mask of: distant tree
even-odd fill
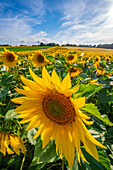
[[[41,41],[40,46],[44,46],[46,45],[42,42]]]

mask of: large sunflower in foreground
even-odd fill
[[[19,155],[20,155],[20,149],[22,153],[25,153],[26,151],[26,149],[23,143],[22,139],[19,139],[21,138],[15,135],[4,132],[0,132],[0,153],[1,151],[4,155],[5,156],[7,151],[8,154],[14,154],[14,152]]]
[[[36,53],[32,56],[31,61],[34,67],[40,67],[46,65],[47,61],[48,63],[49,61],[41,51],[36,51],[38,52],[34,52]]]
[[[18,56],[12,51],[10,51],[6,49],[5,48],[3,52],[1,52],[0,57],[0,61],[4,62],[3,63],[2,65],[5,65],[7,68],[16,66],[16,64],[18,61]]]
[[[84,146],[87,152],[90,154],[98,161],[98,153],[95,145],[100,146],[98,147],[107,148],[104,146],[95,139],[93,137],[87,129],[84,124],[85,123],[89,125],[93,124],[93,121],[88,121],[89,117],[81,112],[80,108],[85,105],[85,97],[81,97],[76,99],[71,98],[72,94],[76,92],[80,87],[73,87],[71,90],[71,82],[69,72],[66,76],[61,82],[55,70],[53,71],[51,77],[45,68],[43,68],[42,73],[42,78],[38,77],[30,68],[29,70],[32,77],[35,81],[29,80],[22,76],[21,78],[23,82],[26,86],[23,86],[24,90],[16,88],[16,91],[26,96],[23,97],[19,97],[11,100],[15,103],[21,104],[22,105],[15,109],[15,112],[20,113],[19,117],[24,119],[19,122],[24,123],[30,122],[29,127],[28,125],[27,130],[37,127],[39,127],[38,131],[35,135],[33,139],[36,139],[40,135],[43,142],[43,149],[49,142],[49,140],[55,140],[56,148],[56,152],[62,159],[63,153],[67,160],[70,167],[72,167],[74,161],[75,153],[75,148],[76,146],[78,160],[80,163],[80,157],[87,162],[81,150],[81,141]]]

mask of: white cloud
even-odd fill
[[[43,0],[37,0],[39,1],[31,0],[23,1],[25,0],[17,0],[16,2],[17,4],[15,5],[21,5],[21,8],[18,8],[18,6],[14,6],[14,4],[12,3],[0,3],[1,10],[0,13],[0,43],[2,44],[6,44],[8,43],[12,45],[18,45],[22,42],[26,43],[31,43],[31,44],[37,41],[38,41],[39,38],[40,40],[46,36],[48,34],[44,31],[38,31],[38,30],[33,33],[34,30],[33,29],[34,26],[41,25],[42,21],[44,21],[43,17],[45,14],[45,9],[44,5]],[[11,7],[12,8],[14,12],[13,12],[8,8],[8,11],[4,13],[6,7],[7,7]]]
[[[45,8],[43,0],[37,0],[39,1],[33,0],[26,0],[28,1],[23,0],[19,0],[20,4],[25,8],[24,14],[26,11],[26,14],[29,14],[33,16],[33,15],[37,15],[38,17],[41,16],[45,14]]]
[[[11,0],[10,1],[14,3],[0,3],[0,44],[7,43],[14,45],[18,45],[22,42],[28,44],[33,44],[37,42],[43,42],[47,43],[50,42],[63,43],[88,44],[109,43],[113,43],[113,0],[92,0],[94,1],[88,0],[62,0],[57,4],[57,0],[53,2],[51,0],[52,5],[47,1],[41,0],[35,1],[37,0],[18,0],[14,2]],[[47,31],[45,24],[43,28],[43,23],[46,23],[47,14],[47,10],[51,12],[48,14],[55,17],[59,17],[57,23],[55,23],[57,28],[53,30]],[[48,19],[47,24],[47,28],[50,23],[52,26],[51,20]],[[8,11],[4,13],[6,7]],[[17,5],[21,5],[20,9]],[[59,26],[57,26],[58,22]],[[15,11],[15,13],[12,12]],[[15,5],[16,2],[16,7]]]
[[[86,0],[77,1],[71,0],[73,1],[65,1],[64,4],[61,9],[62,10],[64,17],[60,19],[63,20],[60,30],[54,37],[54,39],[63,43],[74,43],[78,44],[83,43],[93,44],[104,43],[113,43],[113,17],[113,1],[109,0],[108,1],[106,0],[94,0],[92,5],[91,2],[92,1]],[[62,9],[63,7],[63,11]]]
[[[32,31],[32,27],[31,29],[30,25],[26,24],[27,23],[23,21],[25,20],[19,19],[16,17],[15,18],[11,18],[5,19],[0,20],[0,26],[1,24],[0,31],[0,43],[2,43],[3,45],[3,43],[7,44],[8,43],[12,45],[20,45],[21,43],[22,42],[26,44],[31,44],[32,46],[32,44],[37,42],[38,41],[42,41],[44,39],[46,40],[47,33],[44,31],[40,31],[33,34]]]

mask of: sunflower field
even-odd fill
[[[37,47],[20,49],[13,47],[0,48],[0,170],[61,170],[109,170],[113,169],[113,53],[105,53],[82,51],[72,49],[70,50],[65,47],[58,46],[44,49],[35,49]]]

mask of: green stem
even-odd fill
[[[55,166],[60,165],[62,164],[58,163],[55,163],[57,164],[54,164],[47,168],[47,170],[48,170]]]
[[[64,170],[64,160],[62,158],[62,170]]]
[[[9,101],[5,110],[5,113],[7,111],[11,101]]]
[[[23,168],[24,163],[26,154],[24,154],[24,156],[22,160],[22,164],[21,165],[20,170],[24,169]]]
[[[5,118],[5,116],[1,115],[0,116],[1,117]]]

